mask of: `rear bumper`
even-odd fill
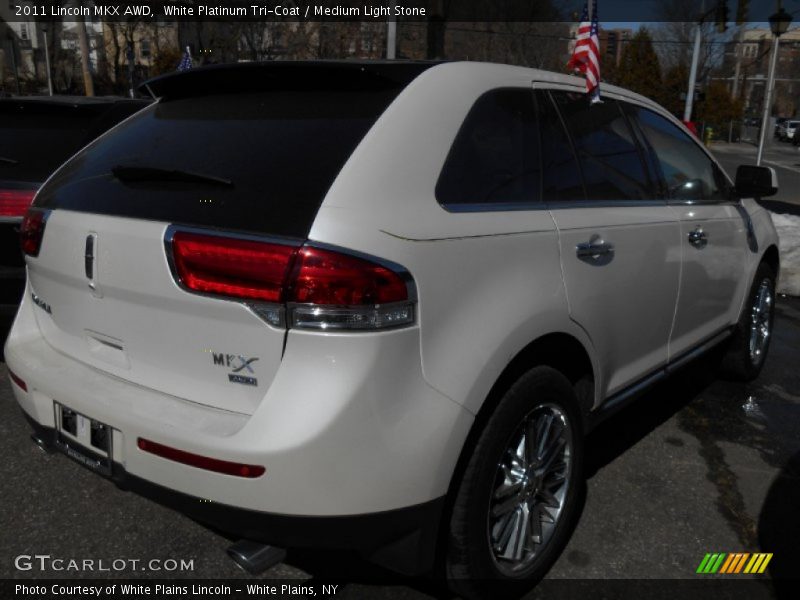
[[[112,431],[112,477],[118,482],[231,534],[284,547],[328,547],[356,549],[373,561],[405,573],[421,573],[433,558],[442,505],[457,461],[474,417],[453,401],[429,387],[421,373],[418,330],[413,328],[382,335],[289,335],[280,369],[253,414],[234,413],[172,396],[122,380],[73,359],[52,348],[42,336],[37,323],[39,309],[26,292],[4,350],[8,369],[24,381],[28,391],[12,383],[15,398],[43,439],[53,442],[56,420],[54,401],[109,426]],[[136,443],[139,437],[195,454],[231,462],[265,466],[266,474],[255,478],[238,477],[183,464],[140,450]]]
[[[213,502],[173,490],[128,473],[122,464],[114,463],[111,478],[121,489],[133,492],[179,512],[197,521],[234,536],[286,548],[344,549],[357,551],[367,559],[401,573],[409,575],[425,574],[432,568],[441,517],[444,506],[444,497],[411,507],[371,514],[321,517],[302,517],[248,510]],[[38,439],[52,452],[57,452],[55,430],[41,425],[26,414],[26,418]]]

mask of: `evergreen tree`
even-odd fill
[[[617,84],[655,100],[659,100],[662,93],[662,84],[659,60],[654,48],[650,34],[646,27],[641,27],[631,40],[625,43],[621,57],[620,64],[615,74]]]
[[[661,94],[659,100],[662,105],[679,118],[683,117],[689,74],[689,70],[685,64],[678,64],[668,70],[665,74]]]
[[[711,82],[707,87],[704,100],[698,104],[697,118],[707,124],[720,128],[726,128],[731,121],[740,121],[743,115],[743,101],[732,97],[727,85],[722,81],[717,80]]]

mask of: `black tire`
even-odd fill
[[[532,369],[519,378],[505,393],[477,439],[458,487],[450,517],[450,526],[445,558],[446,577],[451,590],[466,598],[511,597],[524,594],[547,572],[566,544],[577,521],[584,484],[583,460],[584,444],[580,409],[572,385],[561,373],[549,367],[540,366]],[[549,489],[553,494],[550,498],[561,495],[560,508],[554,526],[532,514],[542,525],[540,541],[544,544],[536,544],[525,529],[525,540],[537,549],[535,553],[524,552],[531,563],[521,562],[519,572],[510,573],[503,560],[495,556],[495,547],[490,540],[490,508],[498,509],[512,498],[527,497],[528,507],[537,510],[549,505],[541,501],[542,490]],[[540,459],[543,453],[525,454],[531,482],[513,484],[525,490],[500,500],[493,500],[501,485],[505,485],[511,473],[500,466],[504,461],[511,461],[516,440],[523,444],[523,423],[546,425],[548,416],[553,424],[547,436],[541,428],[529,439],[545,440],[540,446],[559,447],[547,442],[566,440],[565,444],[551,454],[558,457],[550,461]],[[508,514],[516,529],[524,509],[502,511],[503,516],[496,519],[495,528]],[[554,468],[548,475],[535,475],[534,467],[546,464],[558,465],[562,462],[570,468]],[[527,455],[540,458],[528,461]],[[557,487],[562,479],[566,487]],[[562,448],[569,448],[568,456]]]
[[[759,375],[766,359],[769,348],[773,328],[775,296],[775,274],[767,263],[761,263],[757,270],[738,323],[728,344],[721,362],[721,373],[727,378],[739,381],[751,381]],[[758,352],[754,354],[751,347],[751,336],[753,328],[753,308],[756,304],[762,291],[762,286],[766,286],[771,299],[765,322],[768,328],[768,335],[765,346]]]

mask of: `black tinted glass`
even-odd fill
[[[101,101],[96,103],[74,102],[52,102],[45,100],[20,98],[16,99],[0,100],[0,180],[36,183],[41,183],[64,162],[93,139],[133,113],[146,106],[148,102],[135,100]]]
[[[86,138],[95,115],[83,113],[70,114],[69,110],[61,114],[57,112],[40,113],[35,110],[22,111],[9,106],[6,110],[0,104],[0,158],[5,159],[0,161],[0,179],[34,182],[42,182],[58,167],[90,140]]]
[[[538,128],[531,89],[500,89],[488,92],[479,98],[468,114],[454,141],[436,186],[436,195],[439,202],[445,205],[493,205],[529,203],[541,201],[541,175]]]
[[[299,237],[306,237],[324,196],[346,160],[398,90],[364,91],[335,91],[316,90],[223,94],[178,99],[155,104],[120,126],[113,135],[95,142],[68,164],[37,198],[38,205],[190,224],[212,226]],[[176,171],[226,180],[232,185],[215,185],[197,178],[163,177],[115,178],[111,170],[119,166],[130,167],[129,172]]]
[[[547,93],[536,91],[541,128],[543,187],[543,197],[545,201],[572,201],[585,200],[585,194],[582,182],[580,170],[572,147],[560,118]]]
[[[589,200],[638,200],[653,199],[658,194],[652,187],[646,172],[641,154],[629,126],[616,101],[607,99],[600,103],[590,104],[586,94],[556,91],[551,93],[560,110],[577,151]]]
[[[669,198],[684,200],[722,200],[727,195],[725,177],[718,170],[713,162],[694,140],[667,119],[647,109],[634,107],[638,122],[655,153],[657,162],[662,173]]]

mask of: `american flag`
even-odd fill
[[[591,95],[592,102],[600,102],[599,93],[600,72],[599,53],[599,41],[598,37],[599,31],[597,5],[597,0],[592,0],[592,11],[590,20],[589,13],[589,0],[584,6],[578,30],[578,34],[572,56],[567,66],[572,69],[584,73],[586,77],[586,85],[587,93]]]
[[[193,67],[193,64],[189,46],[187,46],[184,53],[182,58],[177,68],[178,71],[182,71],[190,69]]]

